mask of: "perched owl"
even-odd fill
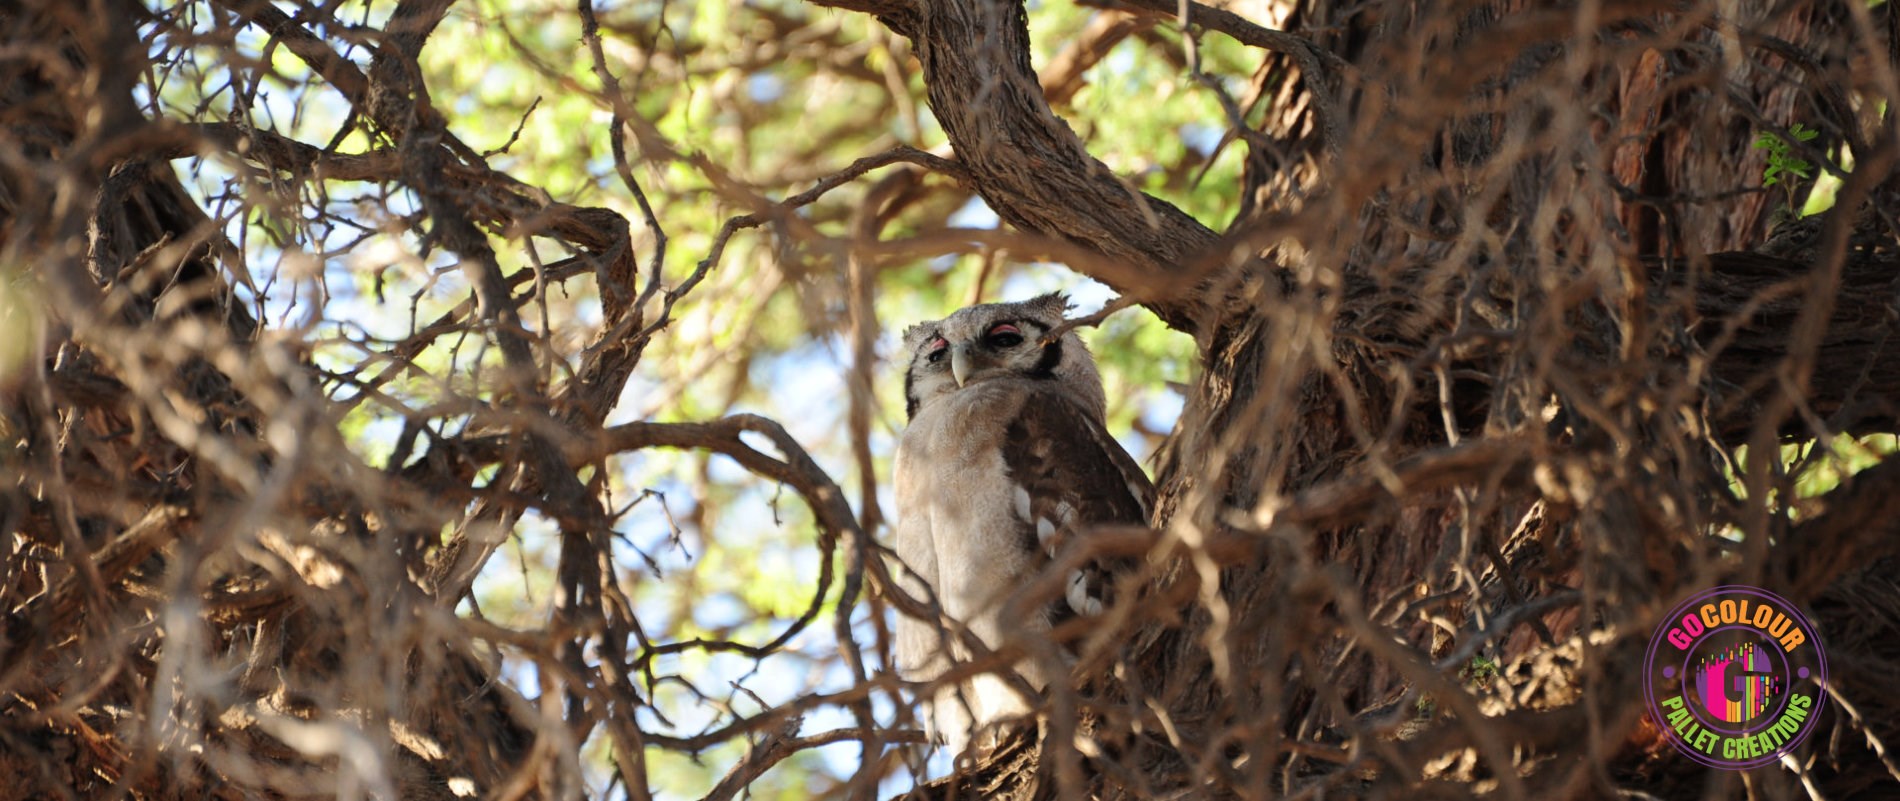
[[[1061,541],[1092,526],[1145,523],[1152,494],[1150,479],[1104,428],[1105,390],[1089,352],[1074,332],[1043,345],[1044,336],[1063,322],[1067,297],[1052,293],[1024,302],[977,305],[907,330],[903,341],[909,364],[905,384],[909,422],[896,450],[894,487],[897,512],[895,551],[914,575],[928,584],[945,611],[993,649],[1011,638],[1036,638],[1070,616],[1100,612],[1107,577],[1094,567],[1066,577],[1065,597],[1044,609],[1005,614],[1012,595],[1040,573]],[[970,734],[996,721],[1028,714],[1035,706],[996,674],[985,674],[927,700],[931,734],[958,755],[968,745]],[[899,669],[907,679],[926,682],[969,654],[951,645],[935,622],[899,617],[895,645]],[[1024,660],[1015,671],[1040,691],[1057,678],[1038,660]]]

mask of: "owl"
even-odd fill
[[[1043,571],[1059,544],[1096,526],[1146,524],[1153,487],[1139,466],[1104,428],[1105,394],[1094,360],[1073,331],[1044,343],[1070,307],[1065,295],[1049,294],[1023,302],[971,305],[940,321],[917,324],[905,332],[907,423],[895,455],[895,552],[909,570],[911,595],[925,597],[915,579],[927,585],[945,613],[993,649],[1012,639],[1031,643],[1068,618],[1100,612],[1107,575],[1097,565],[1066,576],[1063,597],[1041,609],[1011,609],[1011,597]],[[971,734],[1002,720],[1027,716],[1037,706],[1005,677],[988,672],[925,698],[927,730],[955,756],[969,747]],[[901,676],[914,681],[930,681],[970,654],[936,622],[899,617],[893,650]],[[1039,691],[1056,678],[1046,660],[1031,659],[1014,666],[1015,673]]]

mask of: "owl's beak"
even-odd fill
[[[967,345],[960,345],[952,346],[951,353],[951,366],[953,375],[959,386],[963,387],[973,370],[972,357]]]

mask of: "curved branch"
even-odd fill
[[[750,789],[753,782],[778,763],[801,751],[837,743],[856,741],[890,741],[916,743],[925,742],[920,731],[880,731],[872,728],[840,729],[804,737],[795,736],[803,717],[794,716],[786,719],[779,728],[769,733],[751,747],[745,758],[735,765],[705,797],[703,801],[727,801]]]
[[[740,414],[705,423],[627,423],[609,428],[594,440],[579,444],[568,452],[569,463],[582,464],[617,452],[655,447],[686,448],[707,450],[726,455],[754,473],[789,485],[808,501],[818,523],[830,533],[859,532],[854,514],[836,483],[777,422],[757,415]],[[747,432],[763,435],[785,455],[782,461],[757,450],[740,437]]]
[[[640,657],[643,663],[659,655],[694,649],[737,653],[756,658],[775,652],[806,629],[819,615],[834,578],[833,558],[840,533],[858,543],[866,539],[839,486],[777,422],[757,415],[741,414],[708,423],[629,423],[607,429],[600,438],[567,454],[571,464],[591,462],[610,453],[655,447],[704,449],[731,457],[751,472],[791,486],[808,503],[819,526],[820,574],[809,606],[788,627],[763,645],[752,646],[727,640],[698,639],[655,645]],[[765,436],[784,456],[783,460],[765,454],[744,441],[742,435],[749,432]],[[862,567],[854,561],[854,573],[849,578],[847,595],[854,594],[861,581],[855,571]]]
[[[1029,58],[1029,39],[1023,3],[1018,0],[937,0],[908,8],[895,4],[819,3],[873,12],[894,31],[911,39],[924,71],[929,100],[974,188],[1000,218],[1025,231],[1058,237],[1135,268],[1139,281],[1125,280],[1126,271],[1100,271],[1078,266],[1122,293],[1134,295],[1173,328],[1193,332],[1202,304],[1192,286],[1183,286],[1188,266],[1218,245],[1216,233],[1173,205],[1138,191],[1089,154],[1071,128],[1051,110]]]
[[[1302,58],[1328,59],[1334,63],[1339,61],[1302,37],[1287,32],[1264,27],[1228,10],[1213,7],[1197,2],[1186,3],[1190,20],[1194,23],[1219,32],[1250,46],[1282,53]],[[1150,13],[1174,17],[1180,13],[1181,5],[1174,0],[1121,0],[1117,5],[1124,5]]]

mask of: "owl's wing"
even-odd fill
[[[1049,388],[1026,395],[1014,418],[1008,423],[1001,452],[1015,488],[1013,511],[1023,525],[1024,547],[1051,557],[1064,538],[1092,525],[1146,525],[1153,494],[1152,484],[1140,467],[1099,422],[1059,392]],[[1107,600],[1111,577],[1100,560],[1069,576],[1063,604],[1053,604],[1051,623],[1059,624],[1075,614],[1098,614]]]

